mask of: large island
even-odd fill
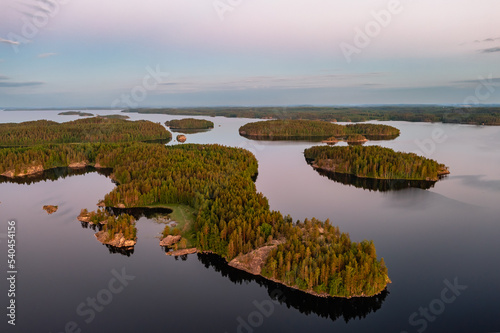
[[[364,178],[403,180],[437,181],[443,176],[449,174],[448,168],[443,164],[438,163],[434,160],[419,156],[413,153],[408,153],[396,152],[391,149],[378,146],[357,146],[341,147],[315,146],[304,151],[304,155],[306,159],[315,169],[343,174],[349,174],[357,177]]]
[[[401,133],[398,129],[388,125],[372,124],[364,124],[340,125],[325,121],[309,120],[272,120],[268,121],[262,121],[249,123],[239,128],[239,134],[250,139],[261,140],[305,140],[303,139],[318,141],[330,139],[334,138],[341,139],[356,135],[360,135],[372,140],[379,140],[384,139],[388,140],[396,138]]]
[[[133,142],[104,142],[98,143],[63,144],[41,145],[23,148],[0,148],[0,173],[13,178],[22,175],[27,168],[45,170],[56,167],[69,167],[73,165],[89,165],[112,170],[112,177],[117,186],[103,198],[101,206],[127,209],[141,207],[165,207],[176,205],[190,208],[194,215],[191,223],[180,230],[181,238],[188,240],[198,251],[218,254],[233,266],[317,296],[351,297],[372,296],[381,293],[390,281],[383,259],[378,259],[372,242],[366,241],[356,243],[351,241],[348,234],[342,233],[328,221],[322,222],[314,219],[295,224],[292,219],[270,209],[267,199],[257,191],[253,181],[258,169],[256,158],[246,150],[215,145],[197,145],[167,146],[153,143]],[[99,212],[88,213],[91,220],[100,214],[108,225],[98,237],[102,242],[123,241],[124,245],[135,241],[136,234],[134,220],[126,216],[112,218]],[[177,236],[179,229],[168,229],[164,236]]]

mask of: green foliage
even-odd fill
[[[173,120],[165,122],[165,125],[170,127],[172,129],[210,129],[214,127],[214,123],[213,122],[201,119],[187,118],[179,120]]]
[[[171,139],[171,133],[166,130],[162,125],[148,121],[131,121],[101,117],[95,117],[93,118],[86,118],[68,122],[62,123],[45,120],[32,121],[20,123],[8,123],[0,124],[0,146],[28,146],[52,143],[56,144],[69,143],[100,142],[124,142],[154,140],[167,139]]]
[[[136,240],[137,230],[135,224],[135,220],[132,216],[127,214],[123,214],[116,216],[110,213],[104,209],[99,208],[97,211],[88,212],[87,209],[82,209],[80,215],[88,216],[91,223],[96,224],[100,224],[104,226],[102,230],[108,233],[108,241],[113,238],[115,234],[122,233],[124,238],[127,240]]]
[[[102,144],[56,145],[52,146],[11,149],[0,150],[9,166],[49,160],[54,155],[67,163],[77,156],[87,158],[90,163],[98,163],[102,166],[112,168],[118,184],[103,200],[107,207],[140,207],[160,205],[178,204],[192,207],[196,214],[192,229],[196,236],[195,245],[200,251],[210,251],[231,260],[241,253],[245,254],[264,245],[270,241],[287,239],[268,259],[264,274],[281,279],[290,285],[328,293],[333,296],[372,295],[384,290],[387,280],[387,273],[382,263],[377,261],[374,251],[370,258],[361,253],[368,253],[367,245],[353,243],[326,222],[322,227],[326,232],[322,233],[317,222],[313,220],[295,226],[290,218],[270,209],[267,199],[257,191],[252,178],[257,172],[257,159],[247,150],[216,145],[194,145],[170,146],[140,143],[109,143]],[[103,211],[98,211],[99,219],[108,218],[106,229],[111,237],[116,231],[135,237],[135,228],[132,221],[123,214],[114,220]],[[321,274],[323,267],[331,269],[336,260],[344,260],[332,272]],[[163,234],[182,234],[183,230],[166,228]],[[187,246],[187,239],[179,246]],[[339,233],[339,242],[333,239]],[[356,263],[364,267],[358,269]],[[358,272],[363,275],[356,278]]]
[[[281,281],[285,284],[297,288],[322,294],[348,297],[354,295],[374,295],[386,286],[388,281],[387,270],[383,262],[376,259],[376,251],[373,242],[365,241],[358,243],[351,242],[349,235],[340,232],[338,227],[331,226],[328,219],[325,223],[312,218],[287,229],[285,242],[272,251],[263,269],[263,276]]]
[[[391,126],[374,124],[357,124],[344,126],[324,121],[308,120],[272,120],[270,121],[265,121],[249,123],[241,127],[239,131],[241,135],[255,139],[269,139],[278,140],[314,138],[319,139],[325,139],[331,137],[341,138],[350,135],[365,135],[381,137],[389,136],[394,137],[399,135],[399,130]]]
[[[269,119],[300,119],[348,122],[362,122],[370,120],[386,121],[391,120],[417,122],[435,122],[486,125],[500,125],[500,107],[464,107],[446,106],[413,105],[407,106],[341,107],[316,107],[312,106],[290,107],[243,107],[211,108],[170,108],[148,109],[132,109],[124,112],[134,112],[152,114],[215,116]]]
[[[413,153],[408,153],[396,152],[391,149],[378,146],[353,146],[345,147],[315,146],[304,151],[305,158],[309,161],[316,167],[323,170],[350,174],[360,177],[368,178],[389,179],[426,180],[438,180],[441,175],[448,173],[448,169],[444,164],[440,164],[434,160],[419,156]]]

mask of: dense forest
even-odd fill
[[[351,135],[361,135],[378,138],[384,137],[393,139],[401,133],[398,129],[391,126],[375,124],[356,124],[344,126],[325,121],[307,120],[271,120],[249,123],[239,128],[240,135],[254,139],[287,140],[311,138],[310,139],[324,140],[330,137],[342,138]]]
[[[93,118],[86,118],[68,122],[61,123],[45,120],[32,121],[20,123],[8,123],[0,124],[0,146],[27,146],[52,143],[73,143],[96,142],[122,142],[156,140],[171,140],[171,133],[165,129],[162,125],[148,121],[130,121],[119,119],[100,117]]]
[[[351,146],[345,147],[315,146],[304,151],[305,158],[317,169],[339,173],[351,174],[358,177],[384,179],[397,179],[418,180],[437,181],[441,176],[449,173],[448,169],[444,164],[440,164],[434,160],[419,156],[413,153],[408,153],[396,152],[391,149],[378,146]]]
[[[147,109],[130,109],[123,112],[151,113],[156,114],[183,115],[216,116],[267,119],[300,119],[348,122],[362,122],[370,120],[390,121],[433,122],[487,125],[500,125],[500,106],[451,106],[429,105],[402,105],[400,106],[384,106],[334,107],[298,106],[290,107],[234,107],[200,108],[169,108]]]
[[[90,117],[94,116],[94,114],[86,112],[78,111],[66,111],[58,113],[58,115],[67,115],[71,116],[76,115],[82,117]]]
[[[375,260],[376,252],[373,242],[364,241],[360,243],[352,243],[348,234],[341,233],[338,227],[331,226],[328,220],[324,223],[313,218],[297,224],[286,231],[287,241],[273,250],[265,267],[264,276],[281,281],[286,285],[299,287],[300,289],[313,290],[317,293],[343,296],[358,295],[374,295],[386,285],[388,281],[381,280],[378,275],[380,272],[387,277],[387,270],[383,258],[379,261]]]
[[[198,145],[166,146],[158,144],[136,143],[87,143],[18,148],[0,149],[0,174],[13,168],[21,169],[26,165],[61,166],[84,160],[89,164],[113,169],[112,178],[119,184],[103,198],[106,207],[137,207],[182,204],[192,207],[196,213],[195,221],[185,236],[194,239],[197,247],[201,251],[214,252],[229,261],[240,254],[244,254],[275,241],[285,242],[267,258],[263,275],[303,290],[334,296],[358,296],[379,294],[389,281],[383,260],[377,260],[373,245],[369,242],[355,243],[327,222],[323,223],[315,220],[295,225],[290,217],[285,217],[279,212],[270,210],[267,199],[257,191],[252,178],[257,174],[257,159],[247,150],[216,145]],[[136,232],[122,224],[122,218],[115,222],[109,221],[110,227],[128,232],[129,237]]]
[[[210,121],[201,119],[188,118],[184,118],[184,119],[177,120],[172,120],[165,122],[165,125],[169,127],[169,128],[173,130],[176,129],[186,129],[190,130],[199,129],[210,129],[214,127],[214,123]]]

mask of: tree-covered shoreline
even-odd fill
[[[413,153],[408,153],[396,152],[391,149],[378,146],[352,146],[344,147],[316,146],[305,150],[304,155],[307,161],[316,169],[338,173],[350,174],[360,178],[417,180],[428,181],[437,181],[444,175],[449,173],[448,169],[445,165],[424,157],[419,156]]]
[[[60,144],[75,143],[98,142],[125,142],[159,140],[171,140],[171,133],[165,129],[162,125],[152,122],[143,120],[136,121],[132,121],[102,117],[94,117],[92,118],[85,118],[62,123],[46,120],[31,121],[19,123],[6,123],[0,124],[0,147],[13,146],[29,146],[47,144]]]
[[[214,123],[210,121],[201,119],[187,118],[177,119],[164,122],[166,126],[173,130],[203,130],[210,129],[214,127]]]
[[[325,121],[307,120],[270,120],[244,124],[239,130],[240,135],[251,139],[260,140],[286,140],[307,139],[324,140],[331,137],[340,138],[346,138],[352,136],[365,136],[368,138],[386,138],[393,139],[399,135],[400,131],[396,128],[391,126],[378,124],[361,124],[341,125]]]
[[[68,144],[7,149],[1,149],[0,173],[20,165],[40,165],[44,168],[68,165],[84,160],[89,165],[111,168],[117,186],[103,198],[106,207],[142,207],[173,204],[180,204],[192,207],[197,214],[192,227],[186,231],[195,240],[198,251],[215,253],[230,261],[241,254],[245,254],[278,240],[286,240],[278,250],[266,258],[262,275],[279,280],[286,285],[311,293],[340,297],[350,297],[375,295],[383,291],[389,281],[383,261],[377,259],[371,246],[351,242],[347,234],[341,233],[327,222],[313,221],[312,228],[309,221],[295,225],[290,218],[270,209],[267,199],[257,191],[252,178],[257,172],[257,159],[247,150],[216,145],[195,145],[169,146],[141,143]],[[127,219],[117,219],[117,226],[121,232],[133,238],[134,232],[123,224]],[[356,275],[359,280],[351,280]]]

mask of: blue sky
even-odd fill
[[[0,107],[52,107],[93,106],[112,107],[166,106],[269,105],[311,104],[316,105],[425,103],[487,104],[500,103],[500,0],[356,0],[120,0],[1,0],[0,5]]]

